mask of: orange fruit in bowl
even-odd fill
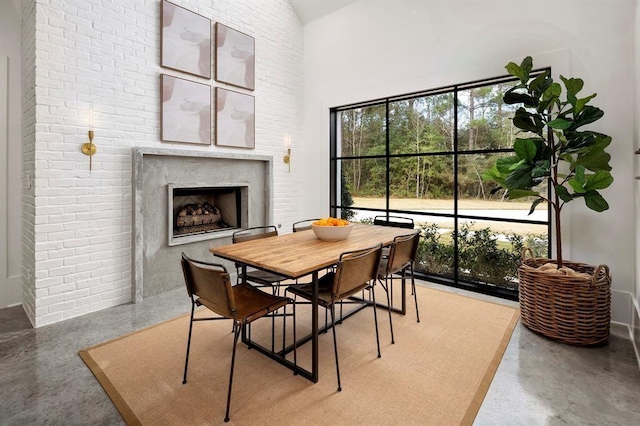
[[[314,222],[313,221],[313,225],[318,226],[347,226],[351,223],[346,220],[338,218],[330,217],[326,217],[328,218],[322,218]]]
[[[349,235],[353,227],[353,224],[343,219],[331,217],[323,218],[312,223],[312,229],[318,239],[326,241],[340,241],[346,239]]]

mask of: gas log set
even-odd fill
[[[192,234],[213,231],[230,227],[230,225],[223,221],[219,209],[207,202],[195,204],[186,204],[179,210],[176,219],[176,225],[174,231],[177,234]]]

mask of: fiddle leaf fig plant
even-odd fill
[[[609,163],[611,157],[605,150],[611,142],[611,136],[583,128],[599,119],[604,115],[603,110],[588,104],[597,94],[579,97],[584,84],[583,79],[559,77],[563,85],[551,79],[549,69],[531,77],[533,66],[532,57],[526,57],[519,66],[511,61],[505,68],[520,81],[503,95],[505,104],[520,105],[511,121],[523,136],[515,139],[513,146],[515,155],[500,159],[488,170],[484,172],[483,179],[496,182],[499,186],[494,191],[504,188],[509,199],[534,197],[529,214],[533,213],[539,204],[546,201],[552,206],[555,221],[557,265],[562,268],[561,210],[567,203],[577,199],[583,199],[587,207],[600,213],[610,207],[599,191],[610,186],[613,180]],[[545,181],[551,189],[551,196],[544,185]]]

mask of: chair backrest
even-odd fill
[[[269,226],[265,226],[253,227],[237,231],[232,234],[232,241],[234,244],[237,243],[279,235],[276,227],[272,225]]]
[[[375,246],[360,250],[346,252],[342,253],[336,268],[332,291],[332,297],[336,300],[342,299],[358,292],[365,288],[371,280],[376,278],[382,251],[382,243]]]
[[[417,252],[420,234],[418,231],[410,234],[395,237],[390,249],[387,264],[387,274],[394,273],[403,269],[410,265],[415,260]]]
[[[236,310],[236,305],[229,275],[226,269],[223,265],[219,264],[203,262],[191,259],[182,252],[182,266],[185,282],[189,296],[192,298],[194,295],[206,302],[205,305],[214,312],[222,316],[229,318],[233,318]]]
[[[293,223],[292,230],[294,232],[298,232],[311,229],[311,224],[320,219],[306,219],[308,220],[304,220]]]
[[[373,225],[385,226],[396,227],[400,228],[413,229],[415,228],[414,220],[411,218],[399,216],[376,216],[375,215]]]

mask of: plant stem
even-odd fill
[[[561,206],[559,197],[555,187],[558,181],[558,163],[557,161],[553,164],[550,184],[553,184],[553,191],[555,202],[553,205],[555,216],[555,231],[556,249],[557,267],[560,268],[563,266],[562,249],[561,224]],[[556,158],[556,149],[553,132],[549,130],[549,145],[552,150],[552,158]]]

